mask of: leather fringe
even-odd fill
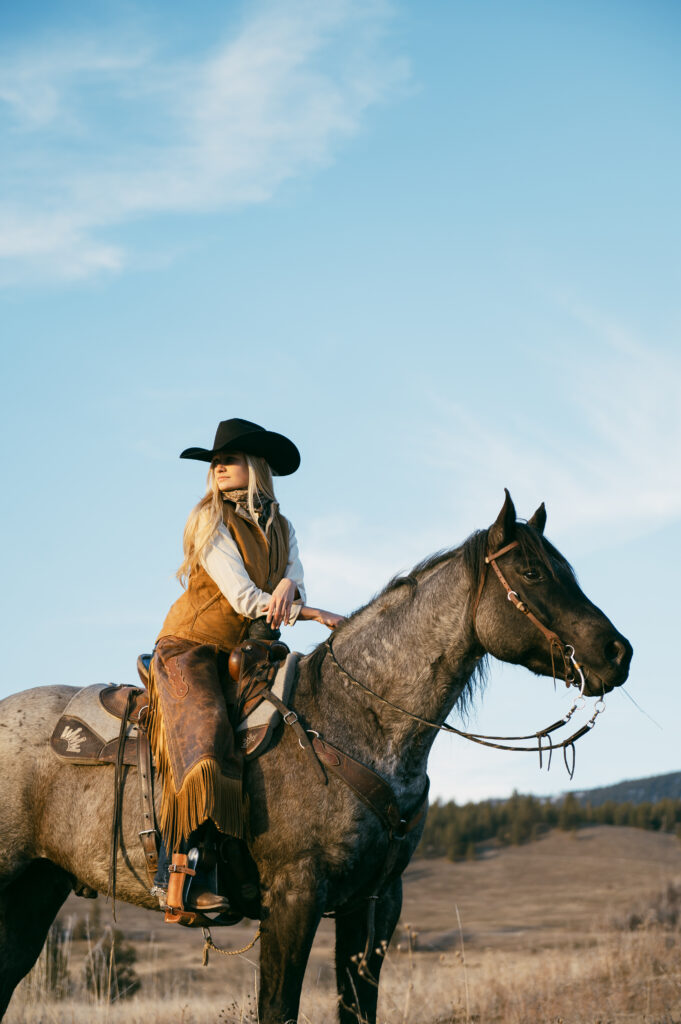
[[[216,758],[206,757],[193,766],[183,779],[181,789],[177,790],[168,752],[166,734],[154,676],[153,659],[150,666],[148,688],[150,703],[148,722],[149,741],[162,787],[162,798],[158,824],[168,850],[177,851],[182,839],[186,839],[209,817],[221,832],[239,838],[243,837],[243,812],[242,779],[225,777]]]

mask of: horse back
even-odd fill
[[[4,762],[9,750],[15,755],[23,750],[30,750],[32,754],[37,747],[46,745],[56,722],[68,702],[80,688],[72,686],[40,686],[23,691],[0,700],[0,756]]]
[[[0,800],[0,886],[6,874],[10,875],[36,855],[36,843],[50,777],[54,770],[56,760],[49,749],[49,737],[63,709],[78,688],[67,686],[43,686],[20,692],[0,700],[0,771],[2,779],[2,793]]]

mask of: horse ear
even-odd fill
[[[545,505],[543,502],[537,509],[528,521],[527,525],[535,528],[539,533],[543,534],[546,525],[547,515]]]
[[[491,551],[495,551],[509,543],[514,539],[515,526],[516,522],[516,510],[508,489],[505,488],[505,499],[504,504],[495,522],[491,527],[489,531],[489,547]]]

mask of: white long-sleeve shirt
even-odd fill
[[[248,575],[236,543],[225,525],[220,524],[211,540],[204,550],[201,560],[203,566],[237,613],[251,619],[265,615],[271,595],[257,587]],[[293,624],[297,619],[306,597],[303,579],[303,569],[299,556],[297,541],[294,529],[290,521],[286,520],[289,532],[289,556],[284,576],[296,583],[300,598],[293,603],[289,618],[289,624]]]

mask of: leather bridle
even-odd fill
[[[583,671],[576,659],[574,646],[563,642],[556,632],[547,627],[511,587],[497,564],[499,558],[519,546],[519,542],[515,540],[485,557],[485,567],[481,577],[473,607],[473,628],[477,636],[476,621],[478,608],[487,577],[487,568],[491,565],[509,600],[518,611],[525,615],[542,634],[548,642],[551,654],[554,682],[556,677],[554,658],[554,651],[556,648],[563,661],[566,685],[576,684],[575,676],[570,674],[570,665],[577,672],[580,682],[580,696],[584,695],[585,679]]]
[[[333,664],[344,677],[369,695],[393,710],[427,727],[454,734],[479,744],[501,750],[538,753],[540,766],[543,767],[543,754],[548,753],[547,771],[550,767],[553,750],[562,748],[564,761],[569,777],[573,777],[575,766],[575,743],[593,728],[598,716],[606,708],[602,696],[596,703],[594,712],[588,722],[559,743],[554,743],[551,735],[568,723],[578,709],[584,706],[585,675],[575,656],[574,646],[563,642],[557,634],[543,623],[511,587],[496,563],[498,559],[518,546],[518,541],[513,541],[504,547],[486,556],[484,569],[473,606],[473,625],[474,631],[478,607],[487,577],[487,568],[490,564],[507,595],[508,600],[535,625],[548,641],[551,652],[554,681],[556,677],[553,654],[556,647],[563,661],[566,685],[578,684],[581,691],[563,718],[549,726],[534,733],[520,736],[493,736],[466,732],[448,724],[432,722],[401,707],[375,691],[348,673],[338,661],[332,647],[332,635],[325,643]],[[533,746],[506,745],[531,739],[537,743]],[[570,665],[574,668],[579,678],[579,685],[574,676],[570,674]]]

